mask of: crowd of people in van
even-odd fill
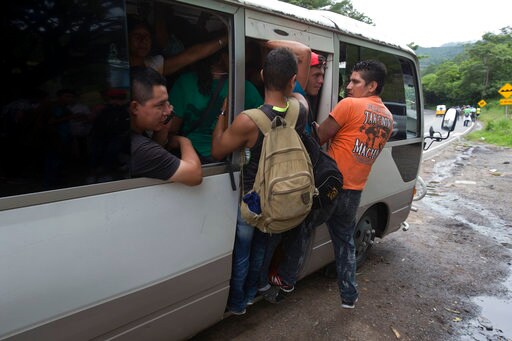
[[[262,146],[263,135],[256,124],[247,115],[229,112],[229,48],[227,33],[219,32],[209,40],[196,42],[186,46],[156,21],[156,33],[144,20],[129,20],[129,55],[131,84],[130,99],[126,90],[111,89],[103,93],[104,103],[91,109],[80,103],[79,93],[71,89],[60,89],[57,101],[50,103],[44,93],[36,106],[30,102],[31,109],[42,111],[46,129],[39,129],[46,134],[43,154],[45,169],[44,175],[46,188],[59,188],[58,174],[67,158],[78,153],[90,153],[91,182],[101,182],[102,173],[123,172],[118,177],[149,177],[193,186],[201,184],[203,179],[202,165],[221,161],[239,149],[248,158],[242,169],[240,181],[244,192],[252,188],[256,174]],[[393,117],[380,98],[386,75],[386,66],[375,60],[361,61],[354,66],[345,93],[347,97],[340,101],[325,120],[318,125],[315,121],[318,95],[323,85],[327,61],[325,56],[315,53],[306,45],[290,40],[263,41],[247,40],[246,51],[245,109],[261,108],[270,120],[277,116],[286,117],[292,97],[299,102],[299,117],[295,128],[298,134],[312,135],[322,145],[329,142],[328,153],[335,160],[344,179],[343,189],[336,198],[335,205],[322,217],[329,230],[333,244],[342,307],[353,308],[359,296],[355,276],[356,265],[353,235],[360,198],[373,163],[390,136]],[[283,235],[269,235],[248,224],[238,212],[232,270],[227,310],[234,314],[243,314],[258,295],[273,303],[279,302],[294,289],[316,222],[311,216]],[[282,257],[276,264],[272,259],[279,243]],[[160,45],[162,54],[152,55],[154,40]],[[367,131],[384,131],[375,136],[369,142]],[[365,153],[366,148],[377,152]]]
[[[238,149],[249,155],[248,161],[242,165],[242,187],[244,192],[252,187],[257,172],[263,136],[256,123],[247,114],[229,115],[227,74],[229,69],[229,56],[226,36],[221,34],[213,39],[187,48],[177,47],[172,55],[155,57],[150,55],[152,41],[150,27],[142,22],[133,22],[129,32],[132,96],[129,105],[131,128],[131,171],[133,176],[144,176],[193,185],[202,183],[202,164],[222,160]],[[321,89],[326,66],[326,58],[300,43],[285,40],[262,42],[258,47],[264,52],[261,68],[247,69],[244,109],[259,108],[271,119],[277,116],[285,117],[292,97],[300,103],[299,118],[295,128],[298,134],[313,134],[321,145],[329,142],[329,155],[334,158],[344,178],[344,184],[333,208],[325,218],[333,244],[342,308],[354,308],[359,295],[355,277],[356,264],[353,235],[360,198],[373,163],[390,136],[393,118],[379,97],[386,77],[386,67],[376,60],[361,61],[354,66],[346,90],[347,97],[339,102],[326,120],[318,124],[314,121],[315,99]],[[309,218],[282,236],[272,236],[256,229],[245,221],[239,211],[237,220],[231,280],[227,311],[237,315],[244,314],[247,306],[252,304],[258,294],[275,304],[293,291],[313,227]],[[355,146],[364,143],[368,144],[366,130],[377,128],[387,132],[373,138],[372,145],[378,145],[377,153],[354,152]],[[192,63],[197,63],[196,71],[183,73],[174,79],[169,93],[166,78]],[[276,244],[282,240],[282,259],[277,266],[271,266]],[[259,59],[257,55],[249,53],[246,57]],[[256,87],[263,84],[262,94]],[[234,117],[230,125],[228,117]]]

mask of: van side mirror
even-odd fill
[[[431,139],[430,143],[424,143],[423,150],[428,150],[434,141],[439,142],[445,140],[449,138],[450,134],[455,128],[459,113],[456,108],[451,108],[446,111],[441,124],[441,129],[449,132],[445,137],[439,132],[433,130],[435,129],[431,126],[429,130],[429,136],[423,137],[426,139]]]
[[[441,124],[441,129],[450,132],[454,130],[458,118],[458,114],[456,109],[455,108],[451,108],[446,111],[446,112],[443,118],[443,120]]]

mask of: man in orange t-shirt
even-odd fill
[[[327,223],[334,248],[338,281],[343,308],[354,308],[358,297],[358,293],[355,278],[356,265],[355,256],[355,248],[353,235],[356,224],[356,213],[360,202],[361,196],[373,164],[388,140],[393,128],[393,116],[383,103],[379,96],[382,91],[387,71],[385,65],[378,61],[370,60],[358,62],[353,68],[349,83],[346,89],[347,97],[340,101],[327,118],[320,126],[316,126],[321,145],[330,140],[329,153],[336,161],[344,179],[343,190],[338,201],[338,207]]]

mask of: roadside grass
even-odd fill
[[[482,109],[479,119],[484,125],[483,129],[470,133],[466,138],[470,140],[483,140],[487,143],[497,145],[499,146],[512,147],[512,107],[508,107],[508,117],[505,119],[505,110],[504,106],[490,104]]]

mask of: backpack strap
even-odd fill
[[[265,136],[271,129],[272,127],[272,122],[265,113],[265,112],[258,108],[244,111],[243,113],[250,117],[256,124]],[[299,114],[299,103],[297,99],[293,97],[289,97],[289,107],[286,113],[285,118],[290,127],[294,129],[298,120]]]
[[[223,86],[227,79],[226,77],[222,77],[224,78],[219,79],[217,83],[216,87],[211,96],[206,109],[201,114],[200,118],[193,122],[191,124],[188,130],[188,131],[182,133],[183,136],[187,136],[189,135],[199,127],[204,121],[208,114],[213,108],[213,106]]]
[[[251,118],[256,124],[260,130],[266,136],[271,129],[271,124],[272,124],[270,120],[267,116],[262,110],[257,108],[258,109],[252,109],[244,111],[242,112]]]
[[[286,113],[285,118],[287,122],[291,127],[291,128],[295,128],[299,115],[299,104],[298,100],[294,97],[290,97],[289,100],[289,107]]]

